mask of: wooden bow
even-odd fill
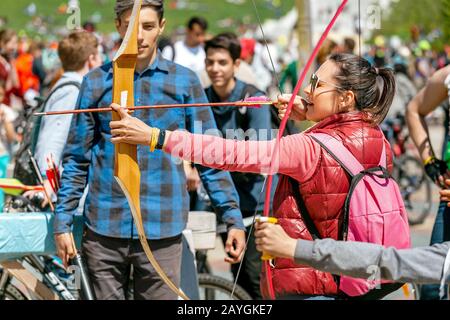
[[[115,165],[114,176],[127,198],[143,249],[148,259],[155,270],[165,283],[169,286],[172,291],[185,300],[189,299],[168,277],[162,269],[153,254],[148,243],[147,238],[143,224],[140,206],[140,171],[137,159],[137,146],[123,143],[115,145]],[[122,44],[113,60],[113,102],[125,106],[134,107],[134,77],[138,53],[138,45],[139,17],[142,4],[142,0],[135,0],[128,28]],[[117,112],[113,112],[112,117],[114,122],[121,119]]]

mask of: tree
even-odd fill
[[[404,0],[393,0],[389,11],[383,20],[382,28],[381,32],[385,35],[397,35],[406,40],[410,40],[412,26],[418,26],[426,35],[438,28],[443,34],[439,42],[450,44],[450,0],[422,0],[418,1]]]

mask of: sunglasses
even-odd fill
[[[311,91],[310,95],[313,96],[314,92],[317,88],[320,82],[324,83],[333,87],[341,90],[345,90],[345,89],[341,87],[336,85],[320,79],[317,75],[316,73],[312,73],[309,84],[311,89]]]

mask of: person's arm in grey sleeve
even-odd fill
[[[344,275],[366,279],[373,276],[375,265],[382,279],[391,280],[398,282],[431,283],[440,283],[443,277],[444,265],[445,261],[450,249],[450,242],[446,242],[427,247],[423,247],[398,250],[392,247],[388,248],[379,245],[359,242],[347,242],[337,241],[330,239],[325,239],[313,241],[298,240],[296,247],[294,258],[295,262],[299,264],[307,264],[319,270],[339,275]],[[450,282],[450,278],[448,272],[446,274],[446,282]]]

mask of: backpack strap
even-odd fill
[[[48,102],[53,95],[60,89],[67,86],[74,86],[80,89],[82,85],[78,82],[74,81],[67,81],[53,88],[49,94],[45,99],[42,104],[39,108],[39,111],[45,110]],[[41,129],[42,117],[38,117],[36,122],[35,122],[31,131],[31,139],[29,148],[32,153],[34,154],[39,135],[40,129]]]
[[[314,133],[309,135],[313,140],[320,144],[322,148],[328,152],[342,167],[351,177],[355,176],[364,170],[364,168],[361,164],[345,146],[339,141],[335,138],[327,134],[323,133]]]
[[[79,89],[81,88],[81,84],[79,82],[75,81],[67,81],[53,88],[49,94],[44,101],[42,105],[45,110],[45,108],[47,103],[54,94],[60,89],[67,86],[74,86],[78,88]]]
[[[304,202],[299,190],[300,187],[298,181],[290,177],[287,178],[289,179],[293,192],[294,198],[303,220],[307,229],[311,235],[314,241],[315,240],[320,239],[322,238],[310,215],[308,210]]]

